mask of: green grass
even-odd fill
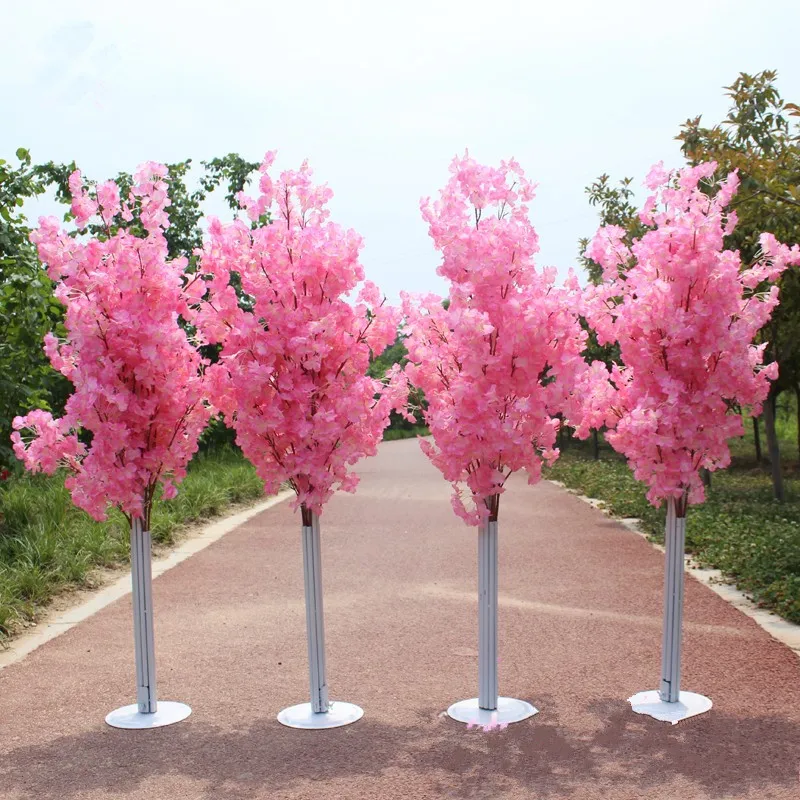
[[[409,429],[398,428],[396,429],[385,429],[383,437],[383,441],[391,441],[417,437],[422,436],[427,436],[430,434],[429,429],[425,426],[416,426]]]
[[[56,593],[70,587],[91,586],[93,568],[117,566],[130,560],[129,529],[121,513],[113,511],[106,522],[97,523],[72,505],[69,494],[63,485],[63,475],[48,477],[23,475],[0,483],[0,642],[12,634],[22,622],[33,620]],[[171,545],[181,526],[219,514],[233,504],[255,499],[263,495],[263,486],[254,469],[236,449],[223,448],[195,456],[176,497],[171,501],[156,501],[150,528],[155,542],[162,545]]]
[[[726,471],[714,473],[705,504],[690,507],[687,519],[687,549],[701,565],[720,569],[741,589],[750,594],[757,603],[774,611],[792,622],[800,623],[800,470],[797,463],[796,427],[788,418],[779,418],[777,427],[781,443],[786,499],[782,504],[773,499],[771,480],[767,468],[756,463],[752,439],[752,427],[748,421],[747,436],[732,443],[733,463]],[[590,444],[570,441],[556,464],[546,472],[546,477],[560,481],[586,495],[603,501],[610,512],[619,517],[636,517],[642,520],[642,529],[655,540],[663,541],[664,509],[653,509],[646,500],[644,487],[635,480],[623,460],[606,445],[602,445],[600,461],[592,460]],[[762,429],[762,446],[766,448]]]

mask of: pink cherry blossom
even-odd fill
[[[686,498],[689,503],[701,503],[705,496],[698,469],[717,470],[731,463],[727,439],[744,434],[738,407],[757,416],[777,374],[777,364],[763,365],[764,345],[752,343],[778,303],[778,287],[768,284],[791,264],[800,264],[800,248],[780,245],[771,234],[761,234],[762,252],[753,265],[743,265],[738,252],[725,249],[724,238],[736,224],[735,214],[726,210],[739,185],[738,175],[734,172],[716,186],[712,198],[699,187],[713,176],[717,165],[711,162],[670,174],[657,164],[648,177],[647,186],[656,193],[648,199],[640,217],[651,228],[629,248],[623,244],[621,230],[612,226],[599,229],[586,253],[603,267],[604,283],[586,290],[586,317],[597,331],[599,343],[619,342],[622,365],[614,365],[610,371],[598,361],[578,381],[578,393],[585,399],[575,419],[578,435],[587,436],[591,428],[607,427],[606,440],[628,459],[636,477],[648,485],[648,499],[657,506],[666,498]]]
[[[253,228],[240,219],[227,226],[211,219],[209,234],[201,255],[200,272],[209,276],[202,290],[191,290],[198,301],[193,320],[205,341],[222,344],[219,362],[208,370],[211,396],[237,434],[237,441],[271,493],[287,481],[297,495],[295,504],[318,514],[335,490],[354,491],[359,481],[350,468],[363,456],[375,454],[391,410],[405,407],[408,383],[398,369],[384,382],[366,377],[371,352],[377,354],[395,341],[400,311],[386,306],[376,286],[365,279],[358,257],[363,242],[358,234],[330,221],[327,203],[333,193],[325,186],[314,185],[306,162],[298,171],[284,171],[274,183],[268,172],[275,155],[268,152],[261,167],[260,196],[255,199],[241,195],[240,202],[254,222],[268,210],[274,223]],[[233,272],[240,277],[242,290],[253,299],[252,311],[241,308],[230,279]],[[362,284],[352,303],[345,299]]]
[[[466,155],[451,162],[452,176],[437,202],[423,201],[421,210],[443,260],[437,272],[450,281],[449,306],[446,311],[439,296],[402,297],[409,330],[407,373],[412,384],[422,389],[429,405],[425,415],[434,441],[420,440],[422,449],[453,487],[452,501],[455,512],[472,526],[496,510],[496,503],[510,474],[525,469],[531,484],[540,479],[542,463],[551,463],[558,457],[555,441],[559,421],[555,416],[573,407],[572,386],[586,367],[581,355],[586,339],[577,317],[581,305],[580,290],[573,274],[562,289],[555,285],[556,269],[537,270],[533,264],[539,240],[527,216],[534,189],[516,162],[501,162],[499,169],[480,165]]]
[[[467,723],[467,730],[476,729],[480,728],[485,732],[490,732],[494,730],[502,730],[508,727],[508,723],[498,721],[498,715],[497,711],[493,711],[490,716],[490,721],[486,723],[471,722]]]
[[[49,333],[43,346],[53,366],[75,385],[61,419],[39,410],[13,420],[14,451],[30,471],[51,473],[60,465],[72,472],[65,482],[76,504],[98,520],[104,519],[109,505],[119,507],[126,515],[143,518],[147,526],[157,484],[162,483],[166,498],[173,497],[211,412],[206,402],[202,359],[179,325],[179,316],[188,317],[187,294],[182,287],[185,259],[168,260],[164,230],[168,225],[165,167],[148,163],[138,170],[129,202],[139,202],[147,236],[140,239],[122,229],[111,235],[111,221],[123,212],[118,187],[112,182],[101,184],[93,198],[76,172],[69,178],[76,221],[81,229],[97,213],[106,227],[106,235],[84,240],[70,237],[54,218],[42,219],[31,237],[56,286],[55,295],[65,306],[66,341],[60,342]],[[92,433],[91,444],[86,446],[77,439],[80,429]]]

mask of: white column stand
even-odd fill
[[[537,713],[537,709],[525,701],[498,696],[497,651],[498,636],[497,632],[498,576],[498,523],[496,519],[481,522],[478,535],[479,609],[479,697],[457,702],[448,708],[447,713],[451,718],[472,726],[493,727],[523,720]]]
[[[136,666],[137,703],[120,708],[108,714],[104,720],[110,725],[117,728],[136,729],[160,727],[181,721],[191,714],[190,707],[182,703],[157,700],[155,664],[151,564],[151,534],[142,530],[142,519],[132,520],[131,535],[131,564],[134,643]]]
[[[675,723],[683,719],[708,711],[712,706],[711,699],[698,694],[680,691],[681,665],[681,649],[684,583],[685,572],[684,561],[686,521],[684,503],[681,509],[684,515],[679,516],[675,499],[668,500],[665,536],[665,581],[661,681],[658,691],[641,692],[628,699],[635,712],[649,715],[660,720]]]
[[[308,648],[310,691],[311,701],[286,708],[278,714],[278,721],[289,727],[305,729],[321,729],[338,727],[355,722],[363,716],[363,709],[348,702],[329,702],[326,675],[321,569],[320,525],[318,516],[304,507],[302,532],[306,617]]]

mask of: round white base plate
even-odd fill
[[[328,712],[314,712],[310,703],[303,703],[289,707],[281,711],[277,717],[278,721],[286,726],[301,729],[323,729],[339,727],[353,723],[360,719],[363,715],[363,711],[359,706],[345,702],[330,702]]]
[[[682,720],[708,711],[712,706],[712,701],[707,697],[695,693],[681,691],[677,702],[665,702],[660,699],[658,691],[653,690],[638,693],[628,699],[634,712],[648,715],[658,720],[675,724]]]
[[[125,729],[143,729],[161,727],[179,722],[187,718],[191,713],[191,708],[183,703],[167,701],[158,701],[156,713],[139,713],[137,704],[129,705],[115,710],[108,714],[105,719],[106,723],[113,727]]]
[[[466,723],[470,726],[482,727],[486,729],[494,728],[521,721],[537,714],[538,710],[528,702],[516,699],[504,697],[498,697],[497,710],[486,710],[479,707],[479,698],[474,698],[458,702],[450,706],[447,711],[448,716],[457,721]]]

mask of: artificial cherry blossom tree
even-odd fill
[[[724,468],[731,462],[727,439],[744,434],[740,409],[757,417],[777,372],[777,364],[763,365],[764,344],[752,343],[778,303],[778,288],[770,283],[790,264],[800,263],[800,249],[779,244],[771,234],[761,234],[761,254],[753,264],[743,265],[738,252],[725,249],[724,239],[736,226],[736,211],[727,210],[740,182],[735,172],[717,184],[710,182],[717,165],[710,162],[672,174],[658,164],[645,181],[652,192],[639,216],[649,230],[629,248],[623,242],[624,230],[613,225],[599,229],[586,254],[603,267],[604,283],[587,291],[587,316],[602,344],[618,341],[622,365],[607,366],[596,361],[581,382],[585,405],[577,435],[587,436],[591,428],[607,427],[606,440],[628,460],[636,478],[647,484],[649,501],[656,506],[667,502],[665,607],[661,682],[658,692],[642,692],[630,699],[635,710],[673,721],[708,710],[712,702],[700,695],[680,691],[680,668],[685,532],[687,506],[703,502],[705,490],[698,471]]]
[[[385,383],[366,376],[371,353],[380,353],[395,340],[400,310],[386,307],[374,283],[364,283],[353,304],[346,299],[365,278],[357,257],[363,241],[359,235],[328,220],[327,203],[333,193],[325,186],[314,186],[306,163],[297,171],[284,171],[274,183],[268,172],[275,155],[268,152],[261,169],[259,197],[239,196],[254,225],[240,219],[225,227],[213,219],[199,269],[212,277],[196,295],[208,289],[194,321],[209,343],[221,344],[220,361],[209,369],[213,401],[236,432],[236,440],[271,493],[287,482],[296,494],[295,508],[301,509],[310,674],[311,702],[283,710],[278,719],[291,727],[333,727],[356,721],[363,711],[350,703],[329,703],[325,667],[319,516],[335,489],[354,492],[359,478],[349,469],[362,457],[375,454],[391,410],[406,406],[407,383],[398,368]],[[239,304],[231,279],[235,272],[251,302],[252,311]],[[269,214],[273,224],[259,224]]]
[[[411,383],[422,390],[429,405],[424,415],[434,441],[419,440],[424,451],[453,487],[453,509],[467,524],[479,527],[479,698],[454,704],[448,712],[454,719],[481,725],[519,721],[537,712],[529,703],[498,696],[497,665],[497,529],[500,497],[511,474],[524,468],[532,485],[540,479],[542,463],[552,463],[559,455],[554,446],[559,422],[556,415],[567,410],[572,401],[571,388],[585,366],[581,355],[586,339],[577,317],[580,290],[572,273],[565,288],[556,288],[554,267],[538,271],[533,264],[539,240],[527,214],[535,190],[516,161],[502,162],[499,168],[480,166],[467,155],[452,162],[450,179],[437,202],[423,201],[422,212],[443,262],[436,272],[450,282],[449,305],[445,310],[440,297],[429,295],[415,301],[404,295],[404,312],[408,321],[408,376]]]
[[[53,366],[73,383],[74,391],[67,401],[64,416],[58,419],[41,409],[14,420],[14,451],[30,471],[51,474],[61,465],[71,472],[65,483],[76,505],[101,521],[111,505],[119,508],[131,525],[131,546],[137,690],[137,703],[108,714],[107,723],[119,727],[153,727],[181,720],[191,712],[187,705],[157,701],[154,650],[149,529],[153,502],[160,485],[163,498],[173,498],[210,414],[205,395],[202,359],[179,324],[179,317],[190,314],[183,282],[185,259],[168,260],[164,231],[168,228],[166,167],[148,162],[138,169],[129,197],[122,200],[115,182],[101,183],[94,192],[87,191],[77,170],[69,179],[73,212],[79,231],[94,217],[98,217],[105,233],[93,238],[74,238],[61,228],[55,218],[45,218],[30,236],[56,285],[55,296],[65,307],[66,341],[60,342],[50,333],[45,339],[45,349]],[[138,237],[119,225],[131,220],[133,209],[138,209],[145,236]],[[91,444],[85,445],[78,432],[91,432]]]

